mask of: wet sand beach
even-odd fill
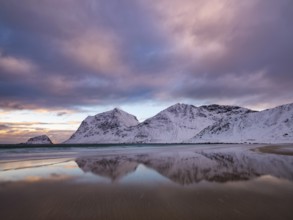
[[[48,158],[44,157],[40,160],[36,160],[36,155],[32,152],[24,152],[20,153],[7,151],[1,155],[0,172],[0,219],[41,219],[45,220],[58,219],[103,219],[107,220],[162,219],[224,219],[280,219],[285,220],[293,219],[292,205],[293,201],[293,157],[282,155],[250,151],[260,146],[239,145],[211,146],[181,146],[169,148],[157,147],[153,148],[129,149],[116,148],[79,150],[72,148],[66,154],[58,153],[58,149],[51,150]]]
[[[282,146],[278,145],[272,145],[268,146],[264,146],[253,150],[264,153],[278,154],[283,155],[293,156],[293,145],[286,145]]]
[[[120,186],[100,184],[72,184],[67,181],[60,181],[24,182],[5,184],[1,184],[1,200],[0,204],[1,208],[1,219],[81,219],[150,219],[253,219],[292,219],[293,189],[292,184],[273,179],[269,183],[264,179],[260,179],[248,184],[244,183],[225,185],[215,185],[191,187],[182,188],[177,186],[164,185],[142,186],[134,185]]]

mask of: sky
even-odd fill
[[[141,121],[178,102],[199,106],[206,104],[217,104],[236,105],[259,110],[293,102],[293,0],[106,0],[0,0],[0,143],[15,143],[24,142],[34,135],[47,134],[55,143],[65,141],[78,127],[81,121],[88,115],[92,115],[118,107],[136,116]]]

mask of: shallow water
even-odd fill
[[[51,148],[11,149],[0,150],[0,219],[257,219],[261,218],[272,219],[293,219],[292,205],[293,201],[293,156],[264,153],[252,150],[260,146],[252,145],[189,145],[165,146],[131,146],[99,148]]]

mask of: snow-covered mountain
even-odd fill
[[[49,137],[46,135],[40,135],[42,136],[37,136],[29,139],[26,143],[27,144],[53,144]]]
[[[206,106],[196,107],[192,105],[182,104],[176,104],[162,111],[153,117],[146,120],[142,123],[135,127],[131,129],[132,133],[135,134],[134,139],[130,140],[128,138],[127,142],[144,143],[180,143],[184,141],[189,139],[201,131],[208,126],[213,124],[223,118],[229,117],[233,118],[236,116],[245,114],[251,111],[250,110],[243,108],[235,106],[228,106],[212,105]]]
[[[94,116],[88,116],[81,124],[78,129],[65,143],[122,143],[125,136],[125,131],[131,127],[139,124],[139,123],[135,116],[127,113],[122,110],[115,108],[113,110],[98,114]]]
[[[291,104],[283,105],[278,107],[258,112],[252,112],[248,114],[244,114],[234,118],[224,118],[218,122],[205,128],[193,138],[185,142],[194,143],[246,143],[244,142],[253,143],[293,143],[293,103]]]
[[[88,117],[83,121],[77,131],[64,143],[180,143],[193,137],[205,128],[214,124],[225,118],[232,119],[252,112],[251,110],[235,106],[230,106],[212,105],[197,107],[192,105],[180,104],[176,104],[160,112],[153,117],[148,119],[141,123],[139,123],[135,117],[117,108],[111,111]]]

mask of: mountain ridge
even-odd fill
[[[245,115],[238,118],[234,121],[230,121],[226,119],[221,120],[213,125],[207,127],[191,139],[185,142],[192,143],[263,143],[293,143],[293,103],[283,105],[257,112],[253,112],[250,114]]]
[[[65,142],[66,144],[75,143],[85,144],[90,143],[108,144],[121,143],[224,143],[264,143],[293,142],[293,104],[282,105],[277,107],[260,111],[256,111],[238,106],[222,105],[213,104],[209,105],[196,106],[181,103],[177,103],[161,111],[156,115],[145,120],[143,122],[139,122],[136,117],[118,108],[92,116],[88,116],[81,124],[75,133]],[[280,122],[278,118],[283,120],[287,120],[287,127]],[[253,136],[253,129],[257,129],[257,134]],[[282,139],[280,132],[287,137]],[[261,138],[257,138],[258,134],[262,134]],[[276,119],[272,121],[273,115]],[[252,131],[248,132],[250,128]]]

